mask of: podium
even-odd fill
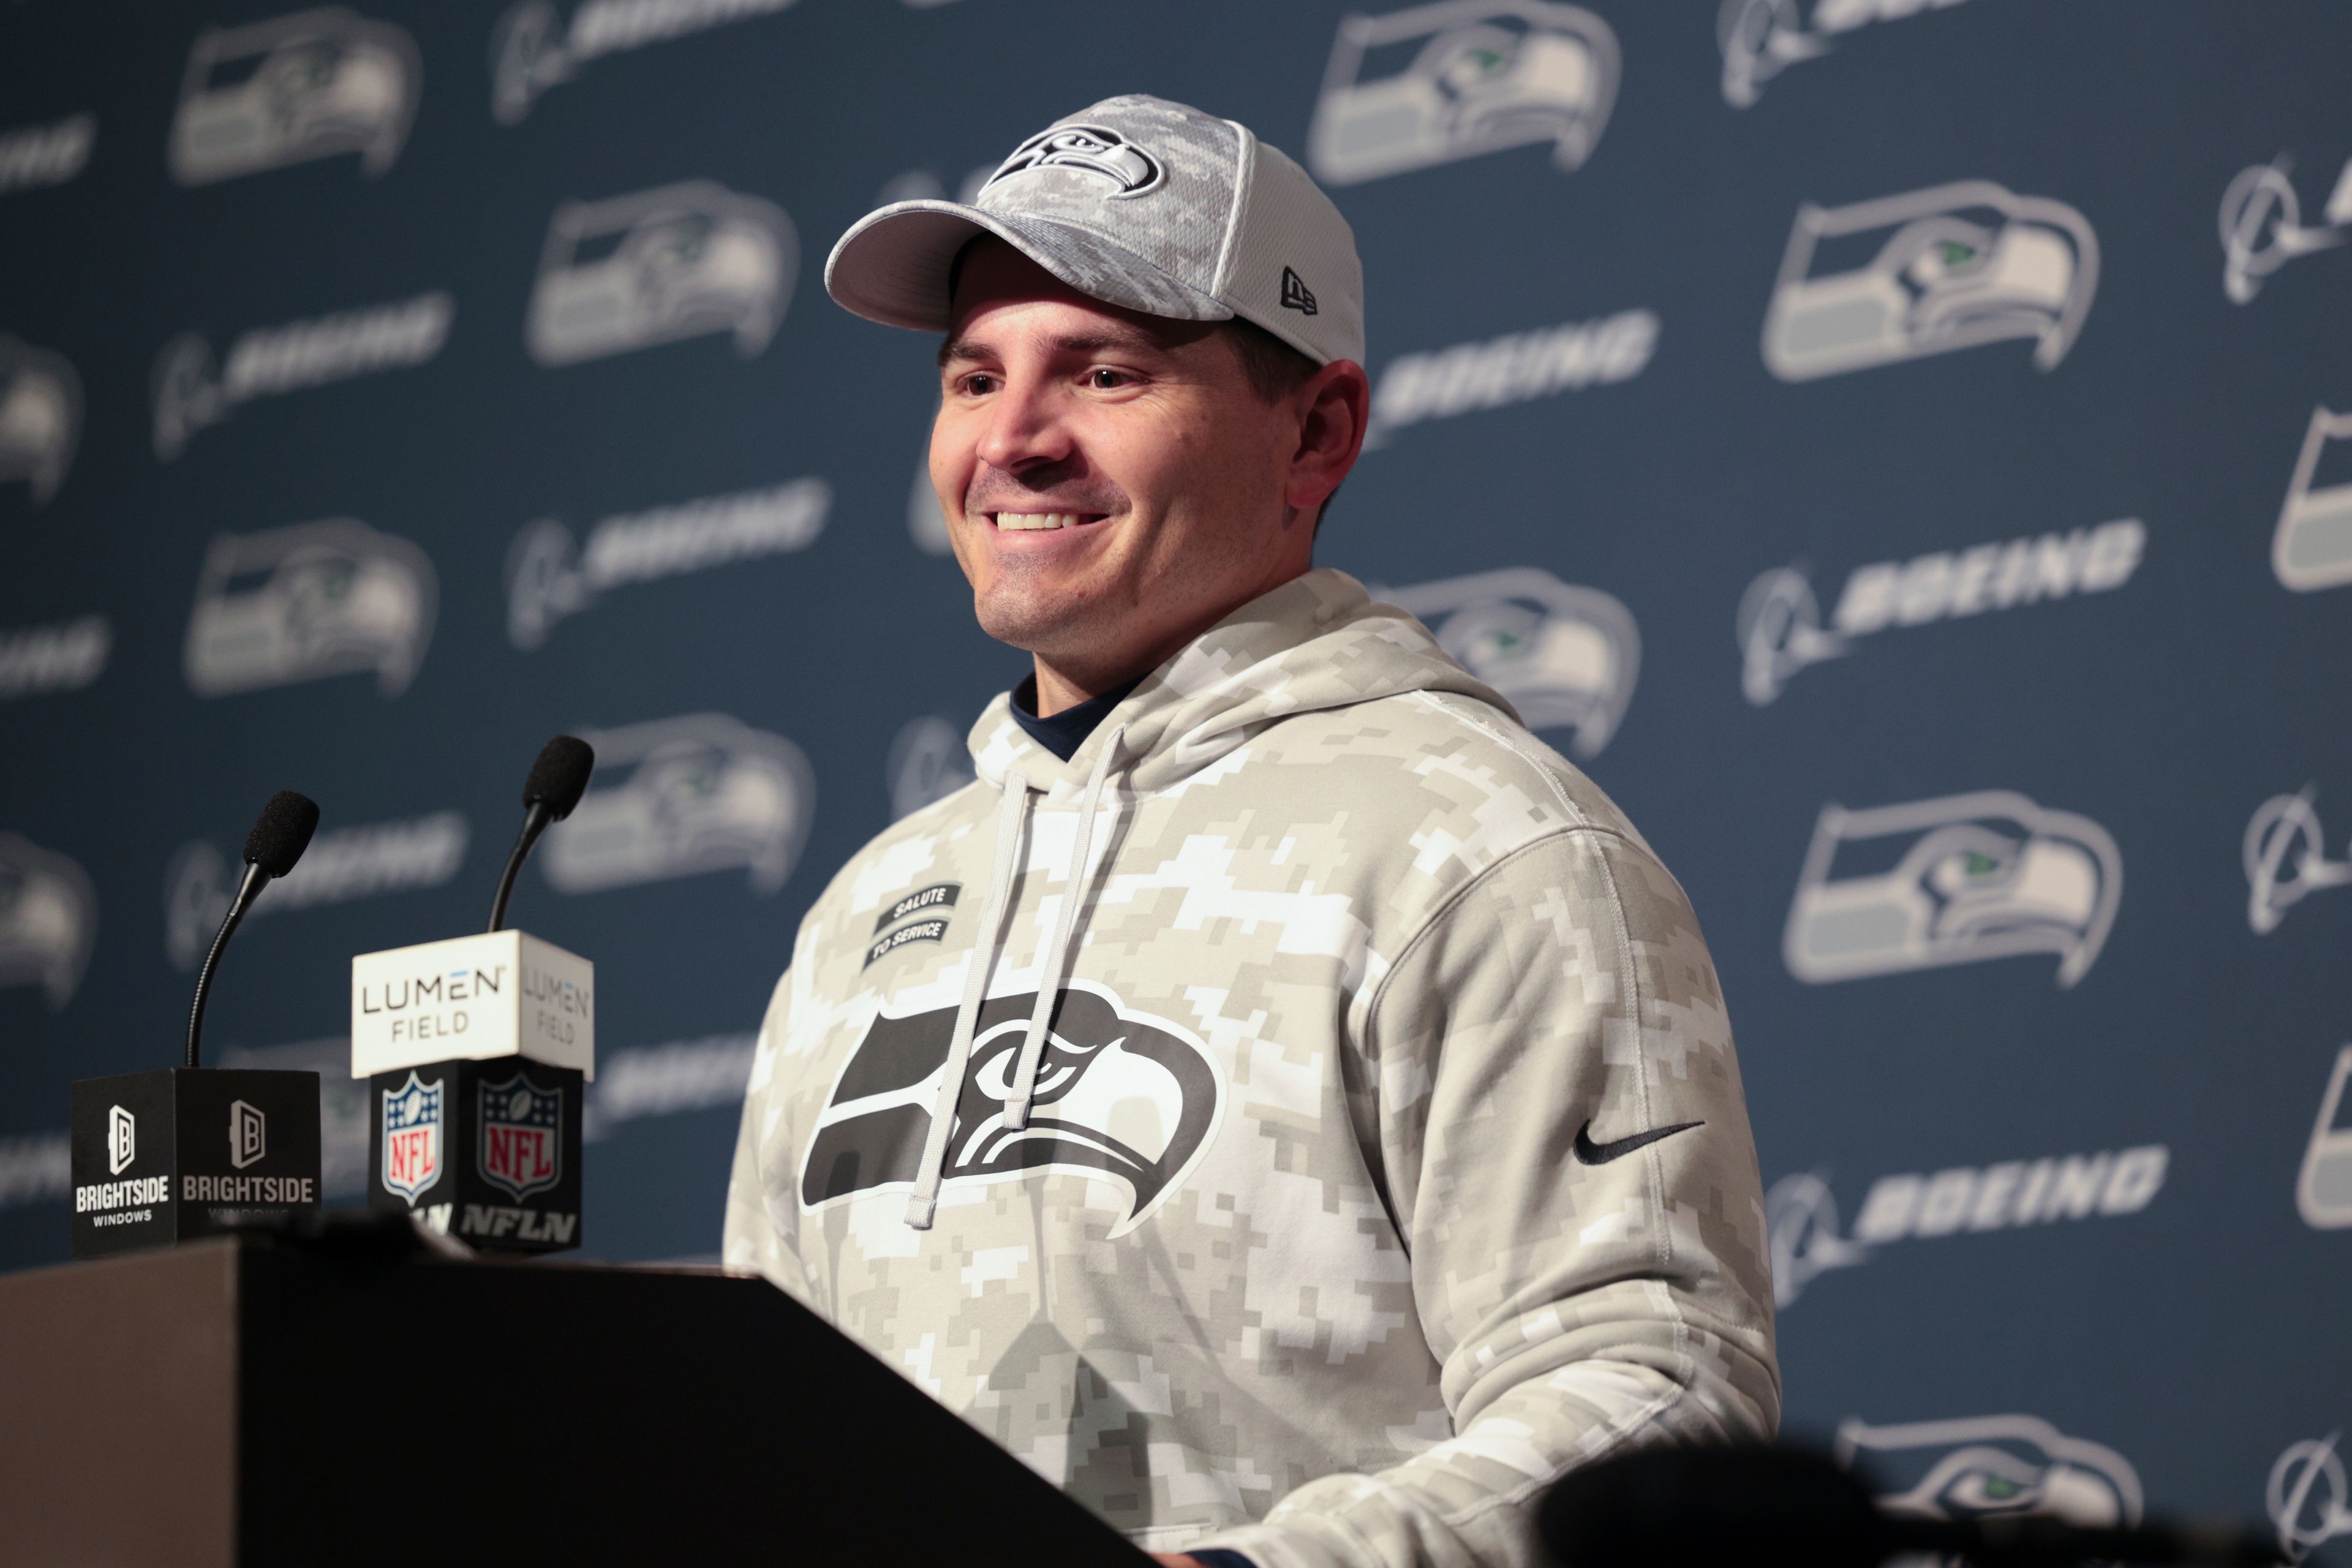
[[[758,1563],[824,1565],[885,1561],[908,1568],[1136,1568],[1146,1560],[1119,1535],[904,1379],[766,1282],[696,1269],[440,1258],[367,1247],[240,1236],[0,1278],[0,1564],[111,1568],[273,1568],[279,1564]]]

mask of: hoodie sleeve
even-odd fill
[[[1649,852],[1607,826],[1580,826],[1528,844],[1479,874],[1405,946],[1371,1002],[1364,1032],[1366,1107],[1357,1118],[1409,1247],[1421,1328],[1439,1363],[1453,1435],[1389,1470],[1320,1477],[1286,1496],[1261,1523],[1210,1533],[1198,1544],[1238,1550],[1265,1568],[1530,1568],[1547,1562],[1533,1535],[1534,1504],[1564,1471],[1625,1448],[1662,1442],[1769,1437],[1780,1404],[1759,1179],[1728,1027],[1712,963],[1682,889]]]
[[[768,1172],[761,1159],[761,1148],[771,1146],[776,1115],[777,1057],[784,1038],[793,975],[789,969],[776,986],[758,1036],[743,1106],[726,1203],[721,1257],[729,1270],[762,1275],[795,1299],[807,1301],[806,1285],[793,1235],[775,1224],[776,1212],[791,1213],[790,1172]]]

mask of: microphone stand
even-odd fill
[[[211,985],[219,959],[232,935],[257,896],[273,879],[259,864],[247,863],[238,890],[205,959],[197,981],[186,1037],[185,1066],[192,1069],[199,1068],[201,1034]]]
[[[554,818],[549,804],[542,800],[531,802],[527,808],[525,823],[507,862],[497,888],[488,929],[490,933],[503,929],[509,899],[520,868],[538,838]]]

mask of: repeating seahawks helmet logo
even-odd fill
[[[1829,983],[2029,953],[2057,953],[2059,986],[2074,985],[2095,962],[2113,924],[2122,886],[2123,860],[2113,838],[2100,825],[2077,814],[2045,809],[2015,792],[1989,791],[1858,811],[1827,805],[1818,819],[1783,938],[1789,972],[1807,984]]]
[[[1084,170],[1110,180],[1118,188],[1110,194],[1116,198],[1139,195],[1158,188],[1164,181],[1164,171],[1157,160],[1116,131],[1096,125],[1063,124],[1027,139],[991,176],[981,194],[1012,175],[1042,168],[1066,167]]]
[[[2032,340],[2034,365],[2046,372],[2064,359],[2081,330],[2095,292],[2100,260],[2095,233],[2074,207],[2044,197],[2020,196],[1990,181],[1973,180],[1829,209],[1807,202],[1798,212],[1765,324],[1762,352],[1767,369],[1782,381],[1796,383],[2012,339]]]
[[[1378,593],[1379,596],[1424,621],[1444,652],[1509,700],[1531,731],[1570,730],[1570,749],[1580,759],[1594,757],[1607,745],[1630,704],[1640,665],[1640,637],[1633,616],[1619,600],[1596,589],[1565,584],[1542,569],[1521,567],[1477,574]]]
[[[1199,1040],[1169,1021],[1129,1011],[1105,988],[1076,982],[1062,990],[1051,1023],[1032,1110],[1024,1130],[1008,1129],[1002,1114],[1036,994],[999,996],[983,1004],[947,1152],[944,1185],[1021,1178],[1050,1170],[1108,1177],[1129,1191],[1128,1207],[1108,1234],[1115,1238],[1139,1226],[1184,1179],[1213,1137],[1222,1109],[1223,1083],[1213,1058]],[[903,1016],[878,1015],[841,1070],[811,1140],[801,1175],[801,1205],[811,1212],[871,1191],[914,1184],[950,1043],[956,1011],[952,1005]]]
[[[1834,1448],[1840,1462],[1851,1468],[1860,1462],[1875,1479],[1881,1508],[1888,1513],[1937,1519],[1969,1519],[2018,1514],[2053,1516],[2080,1525],[2114,1526],[2138,1524],[2143,1508],[2141,1482],[2130,1462],[2106,1446],[2065,1435],[2038,1416],[2011,1415],[1874,1426],[1852,1418],[1840,1426]]]

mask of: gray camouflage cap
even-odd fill
[[[870,214],[843,235],[826,263],[826,289],[841,306],[868,320],[902,328],[943,331],[950,323],[950,268],[961,247],[981,234],[995,235],[1083,295],[1148,314],[1189,321],[1249,320],[1320,363],[1365,356],[1361,270],[1349,224],[1302,168],[1240,124],[1143,94],[1103,100],[1024,142],[982,186],[973,205],[931,199],[897,203]]]

